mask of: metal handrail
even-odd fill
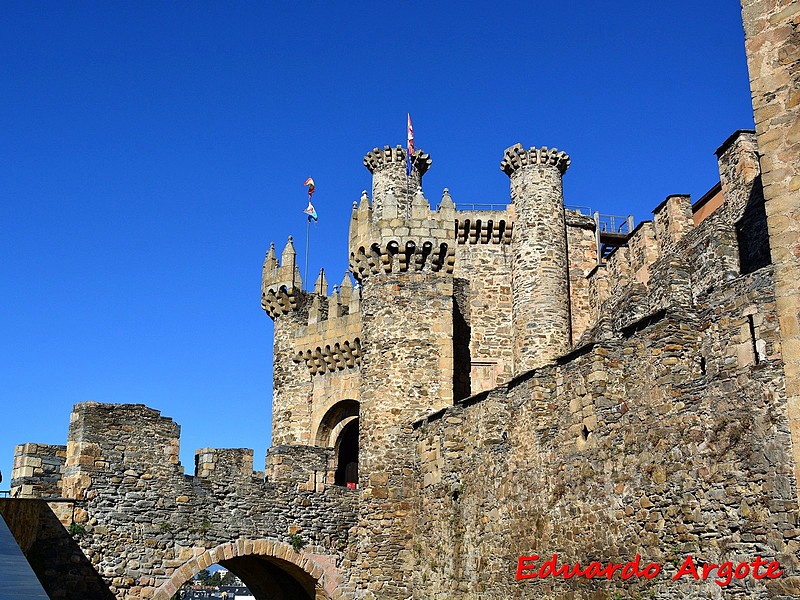
[[[459,203],[455,205],[457,211],[491,211],[506,210],[509,204],[469,203]]]

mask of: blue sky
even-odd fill
[[[413,115],[417,146],[430,153],[434,162],[422,185],[434,204],[448,186],[456,203],[507,203],[509,182],[498,166],[504,149],[513,144],[555,146],[570,153],[573,163],[565,177],[566,202],[643,219],[669,193],[691,193],[696,200],[719,179],[713,152],[733,130],[753,127],[739,5],[735,0],[648,2],[622,0],[615,3],[440,3],[6,2],[0,7],[0,303],[2,331],[0,338],[0,465],[7,490],[14,445],[24,442],[65,443],[71,405],[84,400],[148,404],[182,424],[182,462],[191,473],[195,447],[253,447],[259,469],[270,438],[271,323],[260,307],[260,268],[271,239],[280,249],[292,233],[302,254],[305,231],[305,178],[314,176],[319,220],[312,230],[309,273],[325,267],[332,282],[339,282],[346,268],[346,240],[350,206],[371,183],[361,157],[376,145],[405,143],[405,113]]]

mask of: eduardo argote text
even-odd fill
[[[597,579],[611,580],[617,575],[623,580],[635,578],[653,579],[661,573],[661,565],[654,563],[642,563],[641,556],[637,554],[634,559],[625,563],[604,563],[593,561],[581,567],[580,563],[568,564],[560,564],[557,552],[549,558],[540,562],[540,555],[519,556],[516,575],[516,580],[535,579],[544,579],[549,577]],[[719,564],[696,560],[692,555],[688,554],[671,579],[676,581],[688,579],[703,580],[712,579],[718,586],[725,587],[735,579],[743,579],[749,577],[758,580],[777,578],[784,574],[778,562],[762,559],[759,555],[749,562],[723,562]]]

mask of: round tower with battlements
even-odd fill
[[[514,206],[515,222],[512,241],[512,275],[513,297],[512,301],[514,340],[514,372],[519,374],[546,364],[567,351],[571,344],[567,248],[562,181],[562,176],[571,162],[566,153],[545,147],[525,149],[518,143],[505,151],[500,167],[510,177],[511,197]]]
[[[412,171],[407,175],[406,150],[400,146],[394,147],[385,146],[383,149],[375,148],[364,156],[364,164],[372,174],[372,190],[373,210],[375,214],[382,217],[385,212],[387,217],[391,218],[397,214],[402,214],[410,208],[410,203],[414,196],[421,192],[422,177],[430,166],[431,160],[429,155],[420,150],[415,151],[411,158]],[[385,202],[387,194],[394,195],[394,202],[389,205]]]
[[[370,567],[393,575],[376,582],[368,573],[360,584],[371,586],[364,597],[402,600],[411,596],[410,583],[414,567],[409,533],[413,525],[408,504],[412,483],[414,449],[411,443],[411,426],[414,421],[453,403],[453,276],[455,239],[452,201],[432,210],[420,187],[421,176],[431,163],[428,155],[418,151],[413,172],[406,184],[405,157],[401,148],[370,151],[364,161],[373,175],[373,197],[371,206],[366,191],[352,213],[350,232],[351,270],[361,285],[362,352],[359,427],[359,484],[361,492],[359,545],[370,557]]]

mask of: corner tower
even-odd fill
[[[562,177],[570,163],[569,156],[563,152],[545,147],[524,149],[519,143],[505,150],[500,167],[509,176],[515,219],[512,242],[512,283],[513,287],[512,314],[514,337],[514,369],[517,374],[542,366],[568,350],[571,344],[566,228],[563,199]]]
[[[309,402],[312,392],[311,378],[305,366],[298,362],[286,359],[294,354],[296,330],[308,322],[309,306],[309,294],[301,290],[303,286],[296,260],[296,254],[291,235],[278,261],[273,243],[265,258],[262,273],[261,306],[274,322],[272,430],[272,445],[310,443],[311,417]]]

